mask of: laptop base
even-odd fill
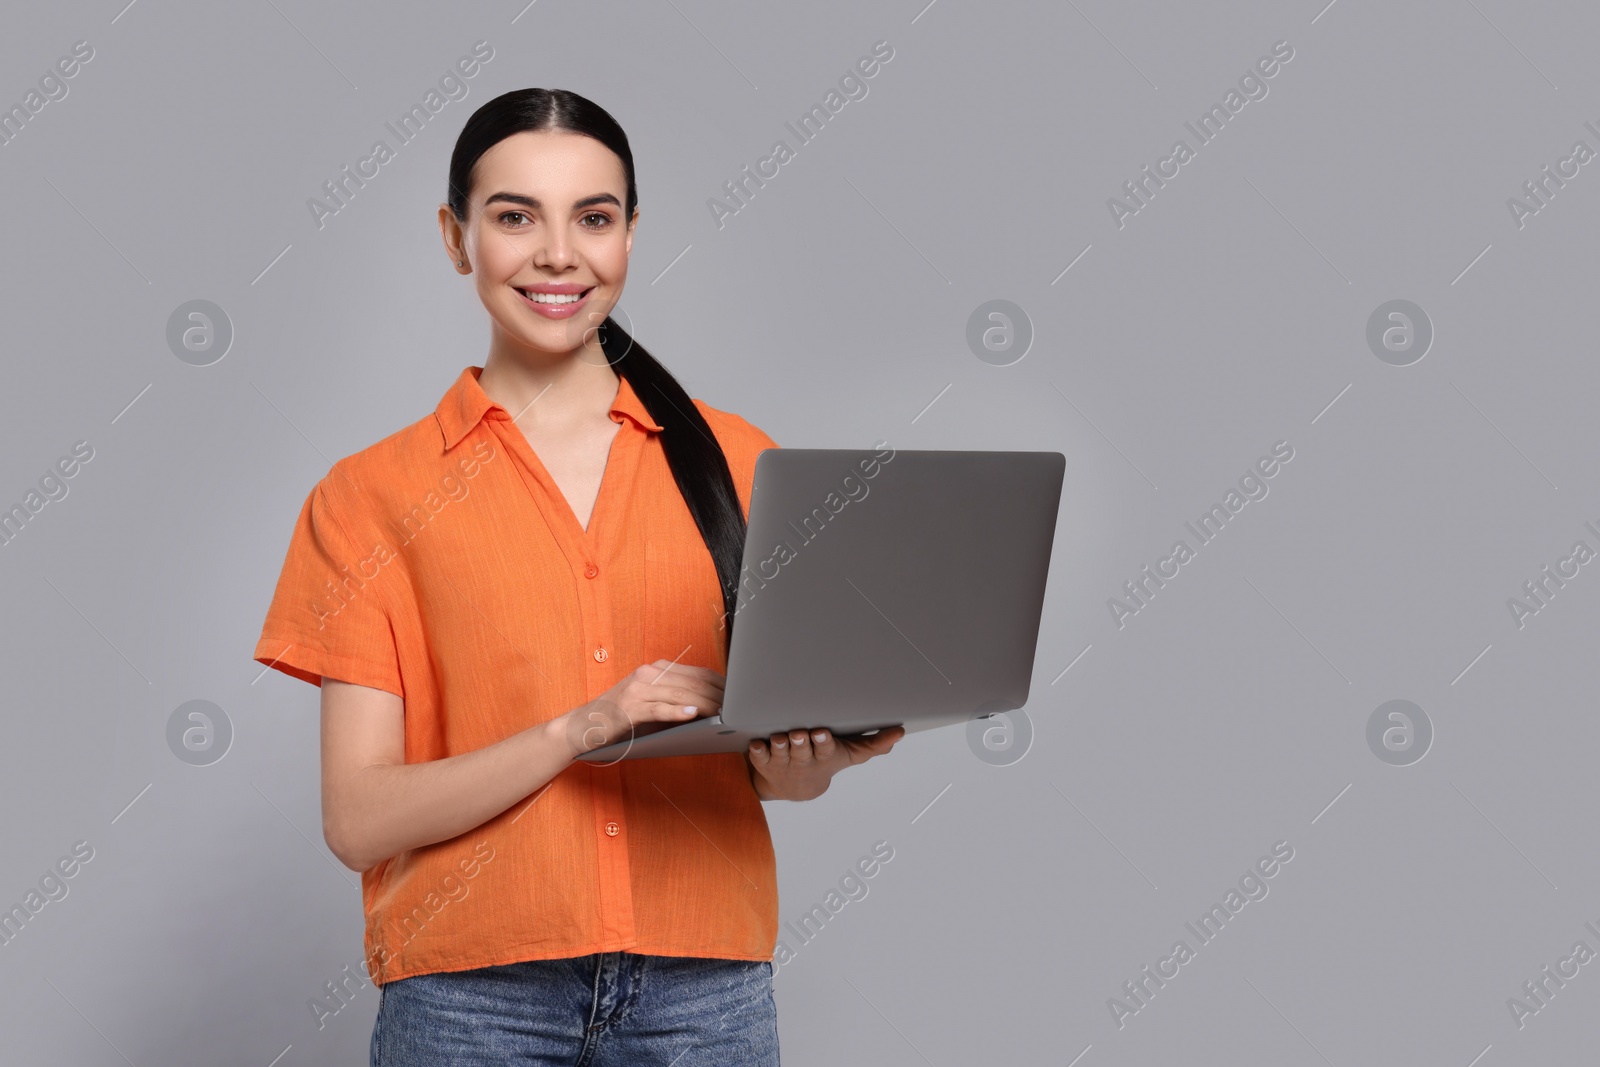
[[[720,714],[680,724],[598,748],[576,758],[581,761],[599,764],[609,764],[625,758],[644,758],[695,755],[745,751],[751,740],[769,740],[772,734],[786,731],[778,728],[768,729],[735,726],[724,721]],[[852,737],[897,725],[903,726],[908,734],[984,716],[980,714],[923,718],[904,723],[887,723],[874,726],[850,726],[844,734],[822,725],[837,736]]]

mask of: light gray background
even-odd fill
[[[880,839],[895,857],[775,979],[786,1064],[1546,1064],[1587,1059],[1600,1032],[1600,963],[1591,963],[1519,1030],[1505,1002],[1600,923],[1600,864],[1592,847],[1600,565],[1589,565],[1519,630],[1506,601],[1600,522],[1592,319],[1600,166],[1591,163],[1520,229],[1505,202],[1600,122],[1592,5],[1473,0],[1174,3],[640,3],[230,5],[11,4],[0,39],[0,102],[13,103],[80,38],[96,55],[0,154],[6,253],[0,499],[8,507],[81,438],[96,456],[0,555],[6,693],[0,905],[9,908],[80,838],[96,855],[0,954],[5,1061],[18,1064],[363,1064],[377,996],[369,986],[319,1030],[308,1001],[362,953],[359,884],[320,841],[317,691],[250,661],[298,506],[332,462],[427,414],[461,369],[486,354],[486,312],[442,252],[434,219],[454,138],[471,109],[513,87],[570,87],[613,111],[634,144],[643,213],[623,305],[643,342],[701,399],[745,416],[787,446],[1054,449],[1067,455],[1066,485],[1021,761],[985,763],[959,727],[916,736],[812,803],[767,805],[780,862],[782,920],[797,921]],[[880,39],[895,49],[868,89],[720,230],[705,205]],[[1120,630],[1105,603],[1282,439],[1295,455],[1219,537]],[[1105,205],[1281,39],[1296,53],[1255,101],[1120,230]],[[495,58],[320,231],[305,204],[481,38]],[[1296,852],[1268,887],[1120,1030],[1107,1006],[1252,864],[1282,839]],[[1427,357],[1403,369],[1379,361],[1364,341],[1368,315],[1396,297],[1419,303],[1437,332]],[[225,359],[195,368],[167,348],[167,316],[193,298],[220,304],[237,333]],[[1421,705],[1436,731],[1426,759],[1391,767],[1367,747],[1368,715],[1396,697]],[[1018,303],[1036,332],[1026,357],[1000,368],[967,348],[967,317],[990,298]],[[235,730],[223,760],[195,768],[167,748],[168,717],[192,699],[215,701]]]

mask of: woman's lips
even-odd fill
[[[527,293],[520,289],[516,290],[524,304],[538,314],[551,319],[564,319],[572,317],[585,305],[589,297],[595,290],[591,287],[575,300],[564,303],[542,303],[531,299]]]

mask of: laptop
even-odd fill
[[[577,757],[592,762],[741,751],[753,739],[796,728],[823,728],[847,737],[901,724],[908,734],[1023,707],[1028,697],[1065,465],[1059,452],[911,450],[884,447],[874,450],[781,448],[763,450],[756,461],[738,595],[728,653],[723,705],[717,714],[681,723],[642,723],[630,736]]]

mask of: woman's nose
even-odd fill
[[[546,239],[534,250],[533,261],[536,265],[560,268],[569,265],[575,258],[575,251],[571,242],[563,231],[549,230]]]

